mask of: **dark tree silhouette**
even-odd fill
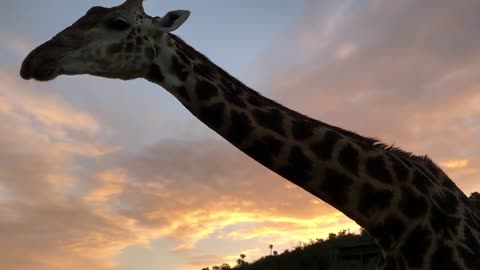
[[[228,268],[231,266],[225,266],[225,264],[211,268],[213,270],[227,270],[231,269],[240,270],[293,270],[316,269],[331,269],[332,265],[332,259],[339,248],[351,245],[362,245],[374,242],[373,238],[364,230],[360,230],[360,234],[355,234],[351,233],[347,230],[341,230],[337,233],[331,233],[328,239],[318,239],[307,242],[299,242],[295,247],[290,250],[286,250],[281,254],[273,250],[273,245],[268,245],[271,253],[253,262],[245,262],[246,254],[240,254],[240,258],[237,259],[237,265],[232,268]],[[201,270],[209,270],[205,268]]]
[[[220,270],[227,270],[232,269],[229,264],[225,263],[221,265]]]
[[[245,260],[246,256],[247,255],[243,254],[238,255],[240,256],[240,258],[236,260],[237,264],[237,266],[240,266],[245,264],[246,263]]]

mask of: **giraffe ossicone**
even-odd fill
[[[181,26],[189,16],[189,11],[172,11],[161,17],[151,17],[144,12],[141,0],[129,0],[119,6],[110,8],[93,7],[81,18],[51,39],[34,50],[24,60],[20,73],[23,78],[47,81],[62,75],[87,74],[109,78],[127,79],[144,78],[163,87],[178,99],[192,114],[240,150],[266,167],[336,208],[365,228],[376,240],[383,253],[382,269],[480,269],[480,218],[465,195],[445,173],[428,158],[415,155],[380,143],[375,139],[364,137],[353,132],[307,117],[261,95],[233,77],[171,32]]]

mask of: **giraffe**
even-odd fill
[[[164,17],[151,17],[144,12],[142,0],[128,0],[115,8],[92,7],[84,16],[30,53],[23,62],[20,72],[21,78],[42,81],[54,80],[58,75],[76,75],[83,74],[127,80],[142,78],[159,85],[173,95],[191,113],[237,148],[264,166],[339,210],[363,227],[372,235],[382,250],[383,259],[379,269],[480,269],[480,219],[465,195],[445,173],[426,156],[419,156],[384,144],[377,140],[305,116],[263,96],[229,74],[193,48],[173,33],[186,21],[190,14],[187,10],[169,11]]]

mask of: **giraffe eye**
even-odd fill
[[[108,27],[113,30],[119,31],[123,31],[128,29],[130,26],[128,22],[125,19],[121,18],[116,18],[108,23]]]

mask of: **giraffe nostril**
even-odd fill
[[[32,71],[33,67],[32,66],[33,52],[29,54],[22,63],[22,65],[20,71],[20,75],[23,79],[28,80],[32,78]]]

